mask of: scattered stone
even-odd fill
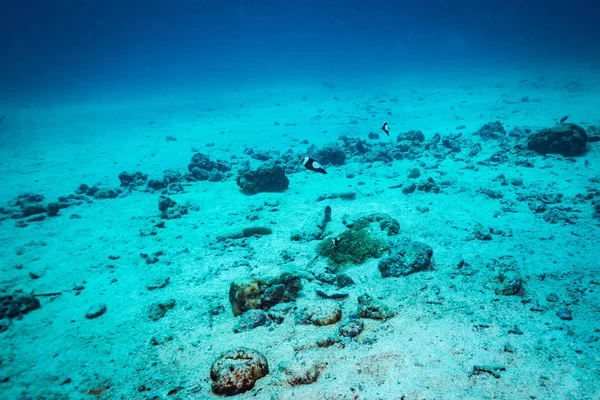
[[[91,306],[86,313],[85,316],[88,319],[93,319],[97,318],[101,316],[106,312],[107,308],[108,307],[104,304],[103,305],[102,303]]]
[[[410,194],[414,193],[417,188],[417,184],[411,181],[406,181],[401,187],[402,193],[407,195]]]
[[[120,190],[112,189],[107,189],[103,188],[105,189],[99,189],[93,194],[94,199],[113,199],[119,196]]]
[[[297,309],[295,313],[295,317],[296,323],[304,325],[311,324],[319,326],[324,326],[333,324],[337,322],[341,319],[342,313],[341,306],[337,301],[331,300],[319,300],[319,301],[307,303],[304,307]]]
[[[245,392],[253,388],[257,380],[267,375],[269,371],[267,360],[262,354],[255,350],[247,348],[242,347],[230,350],[224,353],[211,365],[210,376],[213,381],[212,390],[215,394],[230,396]]]
[[[416,189],[417,190],[422,192],[433,193],[437,194],[441,192],[441,189],[433,179],[433,178],[430,177],[426,179],[428,180],[422,180],[417,184]]]
[[[188,170],[196,179],[196,174],[200,171],[204,171],[207,175],[210,171],[217,170],[223,172],[227,172],[231,170],[231,165],[228,163],[220,160],[214,161],[210,160],[209,156],[205,154],[197,152],[192,157],[191,161],[188,165]]]
[[[179,205],[173,200],[169,197],[161,195],[158,200],[158,208],[161,213],[161,219],[175,219],[180,218],[184,215],[188,214],[188,207]]]
[[[562,307],[557,311],[556,315],[562,320],[566,320],[568,321],[572,320],[572,314],[569,310],[564,307]]]
[[[292,362],[280,364],[279,369],[282,373],[284,377],[283,380],[291,386],[305,385],[315,383],[318,379],[322,370],[324,370],[326,363],[320,362],[312,360],[303,359],[299,361],[296,360]]]
[[[475,134],[479,136],[484,139],[497,139],[502,138],[506,136],[506,132],[501,122],[500,121],[497,121],[484,124]]]
[[[364,330],[364,325],[363,321],[359,319],[355,316],[354,318],[351,317],[341,323],[339,327],[337,332],[340,337],[345,337],[352,338],[357,336]]]
[[[418,130],[411,130],[409,131],[401,134],[397,136],[397,142],[405,141],[422,143],[425,139],[425,137],[422,131]]]
[[[280,165],[264,165],[256,169],[240,170],[236,181],[242,193],[251,195],[263,192],[283,192],[289,187],[289,180],[285,173],[285,171]]]
[[[478,240],[487,241],[492,240],[491,229],[488,227],[483,226],[481,223],[476,223],[473,229],[473,238]]]
[[[57,202],[49,202],[47,206],[47,213],[49,217],[52,217],[58,215],[59,209],[60,211],[61,205]]]
[[[550,153],[555,153],[560,154],[566,157],[578,156],[584,154],[586,150],[586,146],[588,138],[585,130],[581,127],[572,123],[560,123],[551,128],[547,128],[540,130],[530,137],[528,144],[529,149],[543,155]]]
[[[154,346],[163,345],[173,340],[174,336],[170,333],[161,333],[154,336],[150,339],[150,344]]]
[[[523,294],[523,280],[520,273],[517,271],[516,260],[512,257],[502,257],[498,260],[493,260],[491,264],[487,267],[498,270],[498,275],[491,281],[491,286],[495,294],[507,296]]]
[[[252,309],[245,312],[239,317],[237,319],[233,327],[233,332],[238,333],[242,332],[249,331],[257,327],[265,325],[267,321],[267,314],[263,310],[257,309]]]
[[[491,375],[495,378],[498,379],[501,377],[500,372],[504,371],[507,369],[506,368],[502,366],[482,365],[475,365],[472,369],[470,376],[476,375],[480,375],[486,373]]]
[[[160,303],[153,303],[150,308],[149,313],[149,318],[156,321],[164,317],[167,312],[175,307],[176,301],[173,299],[168,300],[168,301]]]
[[[256,279],[239,278],[230,284],[229,299],[234,316],[242,315],[247,310],[260,308],[260,302],[261,296],[266,289],[266,285],[264,281]]]
[[[420,170],[417,168],[413,168],[409,173],[407,177],[407,178],[411,179],[415,179],[420,177],[421,175]]]
[[[344,150],[339,145],[330,143],[325,145],[316,153],[315,158],[320,164],[325,165],[342,165],[345,163],[346,157]]]
[[[40,308],[40,303],[38,299],[32,295],[28,295],[20,293],[14,293],[16,294],[0,296],[0,320],[5,319],[12,319],[20,317],[32,311]]]
[[[145,185],[148,179],[148,174],[143,173],[139,171],[133,173],[129,173],[123,170],[118,176],[120,183],[120,187],[128,187],[134,189],[140,186]]]
[[[151,282],[146,285],[147,290],[151,291],[154,290],[161,289],[165,287],[169,284],[170,279],[171,278],[167,277],[165,278],[161,278],[155,279]]]
[[[392,317],[396,314],[392,309],[382,302],[373,298],[369,294],[364,294],[358,297],[358,307],[357,311],[358,315],[362,318],[366,318],[380,320],[385,320]]]
[[[419,242],[407,240],[403,240],[392,248],[392,254],[380,260],[378,267],[382,277],[397,277],[406,276],[416,272],[425,270],[430,266],[433,253],[433,249],[429,245]]]
[[[268,317],[277,324],[281,324],[289,314],[295,307],[292,303],[279,303],[270,308],[267,313]]]
[[[376,213],[361,217],[352,223],[346,224],[347,227],[353,229],[358,230],[362,229],[367,228],[373,223],[378,223],[381,231],[386,231],[387,235],[391,236],[399,234],[400,230],[400,226],[398,221],[387,214],[383,213]]]
[[[558,295],[554,293],[551,293],[546,296],[546,300],[549,302],[557,302],[559,300]]]

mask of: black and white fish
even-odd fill
[[[383,122],[381,129],[382,130],[386,133],[387,136],[389,136],[389,132],[390,130],[389,126],[387,122]]]
[[[302,162],[306,169],[307,169],[314,172],[325,174],[327,174],[326,170],[317,161],[310,157],[304,157],[303,159],[302,157]]]

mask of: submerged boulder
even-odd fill
[[[588,139],[586,132],[582,127],[572,123],[560,123],[551,128],[547,128],[540,130],[530,137],[528,144],[529,149],[543,155],[550,153],[560,154],[567,157],[582,155],[586,151],[586,147]]]
[[[251,195],[263,192],[283,192],[289,187],[289,180],[283,168],[278,165],[264,165],[254,169],[241,170],[239,173],[236,181],[242,193]]]
[[[231,396],[251,390],[254,386],[257,380],[267,375],[269,372],[268,362],[264,356],[256,350],[242,347],[224,352],[212,365],[210,371],[210,376],[213,381],[212,390],[215,394]]]

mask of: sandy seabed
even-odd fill
[[[0,337],[0,399],[77,399],[216,398],[211,391],[210,366],[224,351],[241,346],[257,350],[268,360],[270,372],[251,390],[235,397],[265,399],[600,399],[600,226],[590,202],[577,200],[600,187],[600,143],[589,143],[586,154],[572,158],[555,155],[529,157],[534,166],[517,165],[513,162],[485,163],[500,147],[473,134],[485,123],[499,120],[506,129],[553,127],[562,116],[586,129],[600,124],[600,71],[583,66],[564,70],[485,72],[460,77],[418,76],[366,86],[302,84],[222,90],[215,96],[184,93],[149,97],[115,96],[126,100],[16,101],[1,107],[0,206],[26,191],[41,194],[49,201],[73,192],[82,183],[116,189],[120,171],[141,171],[157,178],[170,167],[185,173],[194,150],[233,164],[234,176],[221,182],[196,182],[185,186],[185,192],[170,196],[178,203],[194,205],[188,214],[155,228],[161,221],[157,204],[159,194],[137,190],[63,209],[59,215],[19,227],[9,218],[0,222],[1,295],[61,293],[38,297],[42,307],[10,322]],[[362,319],[365,328],[357,337],[322,348],[314,343],[336,332],[340,323],[324,326],[297,324],[292,311],[281,324],[273,323],[237,334],[228,296],[232,280],[243,277],[274,277],[288,271],[302,277],[303,289],[294,305],[299,308],[322,301],[315,291],[332,289],[315,277],[327,268],[326,259],[315,258],[318,241],[291,241],[290,236],[329,204],[333,218],[326,230],[333,236],[345,231],[343,220],[384,212],[400,222],[400,237],[425,243],[434,250],[430,269],[402,277],[381,278],[376,258],[342,269],[356,284],[338,290],[348,296],[339,302],[344,318],[357,310],[357,297],[366,293],[393,308],[395,316],[386,320]],[[467,147],[455,156],[439,160],[426,151],[420,159],[365,163],[350,156],[343,166],[327,166],[327,176],[303,171],[289,174],[290,186],[285,192],[243,195],[236,184],[235,173],[240,162],[263,163],[245,155],[244,148],[305,154],[309,144],[339,143],[339,135],[364,139],[369,143],[394,142],[397,135],[412,129],[422,130],[427,141],[436,133],[461,136],[463,143],[481,143],[482,151],[471,158]],[[490,283],[495,279],[494,260],[513,256],[525,286],[517,296],[496,295]],[[560,205],[571,221],[551,223],[529,208],[527,196],[561,196]],[[417,191],[408,195],[393,187],[403,183],[413,167],[420,170],[421,178],[443,183],[439,193]],[[218,242],[218,235],[256,224],[273,228],[272,235]],[[156,322],[148,317],[151,304],[175,299],[175,306]],[[357,199],[316,201],[324,193],[355,192]],[[298,384],[292,376],[306,370],[318,371],[315,383]],[[495,231],[490,240],[478,240],[473,233],[480,225]],[[106,313],[90,320],[85,314],[102,303]],[[392,129],[390,139],[378,129],[386,119]],[[473,373],[473,366],[488,366],[498,373]],[[501,199],[485,196],[484,188],[503,194]],[[168,280],[166,287],[150,291],[147,286]],[[140,255],[161,253],[155,264]],[[571,312],[572,320],[559,318],[560,310]],[[367,139],[370,132],[379,133],[379,139]]]

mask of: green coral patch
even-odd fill
[[[320,243],[317,248],[319,255],[327,257],[331,265],[337,270],[348,264],[360,264],[371,258],[379,258],[389,249],[389,245],[388,241],[373,234],[366,228],[364,229],[349,229],[342,233],[338,238],[340,240],[325,240]]]

